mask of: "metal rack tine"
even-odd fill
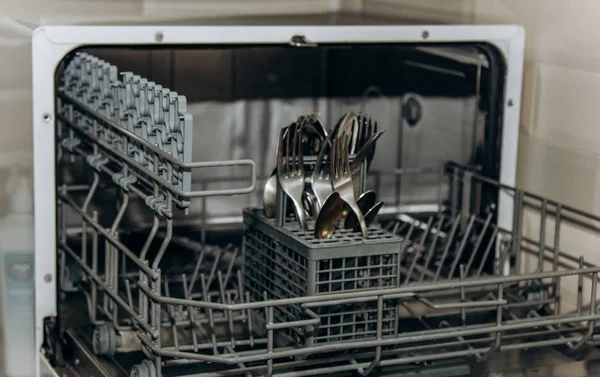
[[[444,215],[440,215],[437,229],[433,235],[433,239],[429,246],[428,250],[423,266],[423,270],[421,271],[420,282],[423,282],[427,271],[429,271],[429,265],[433,256],[434,251],[441,233],[441,231],[444,225],[445,217]]]
[[[558,202],[556,205],[555,227],[554,232],[554,238],[553,263],[553,271],[558,271],[558,262],[560,250],[560,237],[562,209],[562,205]],[[555,315],[559,313],[560,299],[560,287],[559,278],[554,278],[554,295],[556,300],[554,305]],[[583,256],[580,256],[579,261],[579,269],[583,268]],[[583,282],[578,282],[578,293]],[[582,314],[579,308],[579,300],[578,303],[578,315]],[[577,279],[579,280],[583,277],[581,276]]]
[[[459,213],[454,220],[450,234],[449,234],[440,260],[434,277],[434,281],[438,281],[439,277],[440,277],[441,271],[444,266],[445,259],[447,258],[448,253],[451,246],[461,220],[461,216]]]
[[[126,292],[129,305],[133,308],[134,307],[132,291],[131,290],[131,286],[128,278],[124,277],[124,283],[126,288]]]
[[[463,305],[461,308],[461,320],[463,329],[465,329],[467,325],[466,324],[466,320],[467,318],[466,313],[466,309]],[[464,264],[461,264],[459,268],[459,278],[461,282],[463,282],[465,278],[465,268]],[[466,299],[465,291],[465,287],[461,287],[460,292],[460,299],[461,303],[464,303]]]
[[[233,323],[233,312],[225,310],[224,313],[228,323],[229,327],[231,347],[235,348],[234,328]],[[227,304],[231,303],[227,300],[227,296],[225,293],[225,283],[221,271],[217,271],[217,277],[219,285],[219,290],[221,297],[222,303]]]
[[[460,261],[463,252],[470,235],[473,225],[475,221],[475,215],[471,215],[470,219],[462,239],[455,257],[448,275],[448,279],[451,279],[453,277],[455,270],[457,266]]]
[[[578,278],[577,291],[577,316],[581,316],[582,312],[583,300],[583,276],[579,274]],[[584,264],[584,257],[580,255],[579,262],[579,269],[583,268]],[[560,291],[559,291],[554,292],[554,293],[556,297],[560,297]],[[558,312],[554,313],[557,314],[561,314]],[[560,288],[560,285],[557,286]],[[556,289],[556,284],[555,287]]]
[[[205,246],[203,245],[200,251],[197,262],[196,263],[193,272],[190,284],[188,288],[185,292],[186,292],[186,297],[191,297],[198,275],[199,272],[203,262],[206,251]]]
[[[98,172],[94,171],[94,177],[92,183],[84,201],[82,205],[82,211],[87,213],[87,209],[96,191],[100,181],[100,178]],[[88,235],[87,222],[83,221],[82,224],[82,259],[84,263],[87,263],[87,239]]]
[[[228,265],[225,276],[224,281],[226,287],[228,283],[235,264],[237,259],[237,256],[239,252],[239,248],[235,247],[233,251],[233,254],[231,255],[231,259]],[[232,250],[231,249],[231,245],[228,245],[226,249],[228,251]]]
[[[495,243],[497,239],[498,232],[498,228],[494,225],[493,230],[493,231],[487,246],[481,260],[480,264],[478,268],[477,273],[475,276],[477,277],[481,276],[486,261],[490,253],[492,247]]]
[[[253,322],[252,309],[248,307],[247,312],[247,323],[249,338],[249,343],[251,347],[254,347],[255,342],[254,341],[254,335]],[[245,303],[249,303],[251,302],[250,297],[250,293],[246,292],[244,298],[245,296]]]
[[[209,320],[209,324],[211,331],[211,338],[213,354],[217,355],[219,353],[217,347],[216,335],[214,318],[213,313],[213,308],[207,308],[206,311]],[[211,298],[208,292],[208,286],[204,274],[200,274],[200,278],[203,295],[203,301],[211,302]]]
[[[174,310],[173,305],[167,304],[167,313],[169,317],[173,338],[175,350],[178,351],[180,350],[179,345],[179,339],[177,329],[177,322],[176,318],[174,314]],[[163,279],[165,297],[170,298],[169,281],[167,275]]]
[[[404,282],[404,285],[408,285],[412,276],[415,267],[421,255],[424,248],[425,241],[430,232],[429,232],[432,226],[433,221],[433,217],[429,217],[426,227],[423,232],[419,244],[416,248],[411,264]]]
[[[156,213],[153,216],[153,225],[141,250],[140,255],[140,259],[144,261],[146,258],[147,254],[156,235],[158,231],[160,225],[160,221]]]
[[[490,213],[487,217],[481,230],[479,233],[479,236],[476,242],[465,268],[466,275],[468,276],[470,269],[475,257],[476,256],[478,252],[484,237],[491,222],[492,218],[492,214]]]
[[[244,288],[244,284],[243,277],[241,269],[236,270],[237,286],[237,299],[241,302],[243,302],[245,295]]]
[[[212,266],[207,283],[207,287],[210,288],[211,285],[216,271],[222,255],[223,251],[221,248],[217,248],[217,250]]]
[[[162,259],[169,245],[171,238],[173,234],[173,222],[172,218],[166,218],[167,227],[166,234],[154,260],[152,264],[152,269],[157,270]],[[172,201],[168,200],[168,206],[170,207]]]
[[[547,199],[543,198],[541,206],[540,219],[540,228],[538,250],[538,261],[537,272],[543,272],[544,268],[543,269],[544,259],[544,255],[546,247],[546,231],[547,203]]]
[[[190,329],[192,336],[193,348],[194,352],[198,352],[198,341],[196,331],[196,323],[194,317],[194,310],[191,306],[187,306],[188,316],[190,323]],[[183,291],[186,299],[190,299],[190,294],[188,294],[187,275],[182,273],[181,278]]]

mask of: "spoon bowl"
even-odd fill
[[[263,203],[264,213],[267,218],[275,218],[277,199],[277,175],[273,174],[267,181],[264,188],[263,197]]]
[[[333,192],[326,199],[316,219],[314,236],[318,239],[329,239],[335,231],[337,223],[350,211],[350,209],[346,202],[342,199],[338,192]]]
[[[362,214],[364,215],[375,205],[376,201],[376,195],[374,191],[369,190],[360,195],[357,201],[358,206]],[[358,219],[353,212],[349,212],[345,220],[344,224],[344,228],[349,229],[354,229],[359,223]]]
[[[378,202],[370,209],[367,212],[364,216],[367,226],[372,223],[383,206],[384,202]],[[360,226],[354,227],[354,231],[358,231],[360,230]]]

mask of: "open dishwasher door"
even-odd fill
[[[521,242],[519,226],[524,202],[535,197],[514,188],[525,32],[519,26],[410,26],[363,24],[297,26],[309,23],[300,18],[285,26],[50,26],[38,28],[33,37],[35,188],[36,364],[67,373],[86,373],[92,367],[97,375],[172,376],[366,374],[392,367],[469,357],[481,361],[499,349],[563,344],[577,348],[591,339],[596,313],[580,309],[575,317],[558,309],[561,277],[576,274],[586,281],[581,302],[595,300],[596,273],[593,267],[563,259],[557,248],[549,266],[546,246],[533,253],[539,263],[531,272],[520,268]],[[306,225],[289,220],[284,204],[277,219],[266,217],[262,209],[265,185],[271,177],[284,126],[301,127],[317,113],[327,135],[343,114],[368,114],[384,132],[371,163],[360,168],[359,189],[372,189],[385,204],[367,234],[341,229],[327,242],[314,235],[315,220]],[[544,216],[570,210],[544,201]],[[284,164],[294,173],[314,163],[307,154],[304,164]],[[277,203],[286,204],[279,189]]]

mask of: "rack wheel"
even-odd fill
[[[96,327],[93,332],[92,339],[93,350],[96,355],[103,356],[114,356],[115,352],[117,348],[122,346],[122,337],[115,330],[112,324],[103,324]]]
[[[130,377],[156,377],[156,370],[154,364],[149,360],[145,360],[140,363],[141,364],[136,365],[133,367],[131,372]]]

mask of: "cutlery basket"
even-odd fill
[[[245,227],[243,245],[244,261],[244,287],[255,301],[310,296],[398,286],[400,279],[400,268],[402,244],[401,238],[383,229],[378,225],[371,225],[367,239],[363,239],[360,233],[338,229],[330,239],[315,239],[312,230],[303,231],[294,219],[289,218],[284,227],[277,226],[275,220],[266,218],[261,209],[251,208],[244,210],[243,217]],[[376,337],[378,305],[383,305],[382,336],[394,336],[397,332],[397,309],[393,301],[379,303],[374,301],[344,303],[341,299],[339,304],[313,309],[322,321],[318,327],[303,326],[293,327],[279,335],[278,345],[323,343]],[[306,316],[301,305],[287,306],[274,307],[273,317],[278,323],[292,322]],[[260,324],[256,328],[265,328],[265,313],[255,310],[253,320]],[[309,222],[309,229],[313,228]]]

